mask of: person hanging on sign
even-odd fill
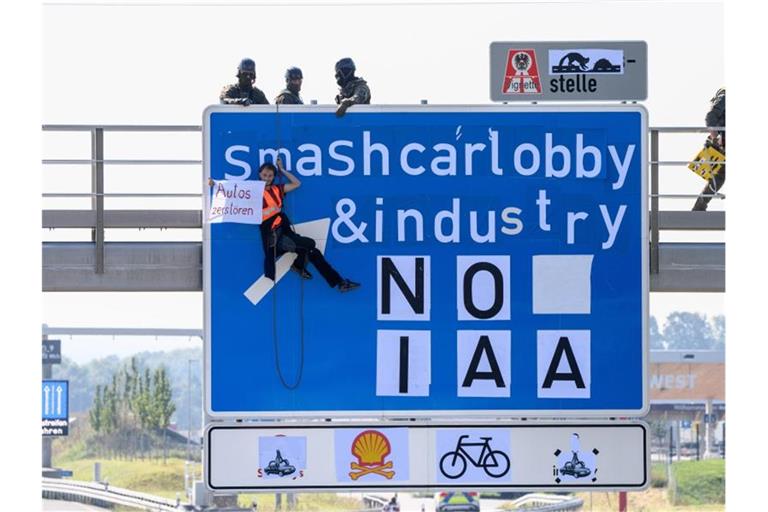
[[[294,232],[290,222],[283,210],[283,202],[285,195],[299,187],[302,183],[293,174],[283,168],[281,161],[278,157],[276,166],[268,162],[261,165],[259,169],[259,178],[265,182],[262,222],[260,226],[265,256],[265,276],[275,281],[275,264],[278,256],[287,252],[294,252],[298,255],[292,269],[304,279],[309,279],[313,277],[306,268],[307,261],[311,262],[331,287],[336,288],[342,293],[358,288],[360,284],[342,277],[326,260],[323,255],[316,247],[316,242],[311,238],[302,236]],[[288,183],[279,185],[274,183],[277,169],[287,178]]]
[[[265,276],[274,281],[276,272],[276,261],[279,256],[287,252],[297,252],[297,257],[290,268],[304,279],[311,279],[312,275],[306,268],[307,260],[315,265],[330,286],[344,292],[358,288],[360,284],[344,278],[326,261],[322,253],[316,249],[315,240],[295,233],[289,220],[283,210],[283,201],[285,194],[298,188],[301,184],[300,180],[282,167],[281,159],[277,158],[278,167],[269,162],[262,164],[259,169],[259,178],[265,182],[262,205],[262,222],[260,226],[265,257],[264,266]],[[275,179],[277,168],[288,180],[288,184],[276,184]],[[208,178],[209,188],[215,185],[214,179]]]

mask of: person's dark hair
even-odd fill
[[[273,173],[277,174],[277,169],[275,165],[273,163],[269,162],[265,162],[259,167],[258,171],[259,173],[263,170],[266,169],[270,169],[274,172]]]
[[[286,70],[285,76],[286,82],[291,80],[292,79],[303,79],[303,74],[301,69],[297,67],[291,67]]]

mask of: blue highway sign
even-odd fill
[[[556,107],[552,106],[355,106],[340,119],[332,107],[316,106],[211,107],[204,113],[204,146],[206,214],[212,192],[207,180],[257,180],[261,163],[274,161],[277,154],[302,186],[286,195],[283,209],[298,233],[316,240],[316,249],[340,275],[362,285],[345,293],[334,287],[339,277],[308,263],[311,280],[289,270],[297,255],[286,251],[276,262],[276,284],[265,275],[265,261],[273,256],[257,224],[205,223],[204,238],[206,409],[214,417],[477,416],[505,415],[568,416],[643,415],[648,404],[646,389],[648,269],[646,110],[639,106]]]
[[[68,435],[68,405],[69,399],[68,386],[69,384],[67,380],[43,380],[41,389],[42,393],[41,397],[42,401],[42,427],[44,436]]]

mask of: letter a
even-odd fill
[[[482,335],[479,340],[461,387],[471,387],[474,380],[493,380],[497,388],[504,388],[505,384],[488,335]],[[478,369],[483,353],[485,353],[489,363],[491,372],[480,372]]]
[[[575,357],[569,341],[568,337],[562,336],[559,340],[544,380],[542,388],[551,388],[553,381],[573,381],[578,389],[584,389],[585,385]],[[570,369],[570,373],[558,373],[557,370],[562,359],[564,353]]]

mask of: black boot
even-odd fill
[[[353,282],[348,279],[343,279],[338,286],[339,291],[343,293],[353,290],[360,287],[360,283]]]

